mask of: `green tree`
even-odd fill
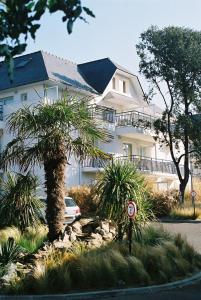
[[[152,27],[145,32],[141,34],[141,41],[137,46],[137,52],[140,58],[140,71],[152,85],[152,86],[161,96],[165,106],[165,109],[160,119],[156,120],[154,124],[156,133],[155,137],[162,145],[166,145],[169,148],[171,156],[175,166],[180,184],[180,192],[183,200],[184,194],[189,178],[190,171],[189,166],[189,154],[194,155],[196,152],[192,145],[195,140],[200,140],[200,131],[193,121],[191,115],[200,109],[201,65],[201,32],[192,30],[187,28],[173,27],[168,27],[160,30],[156,27]]]
[[[8,173],[6,179],[1,181],[1,189],[2,191],[0,195],[0,227],[11,226],[15,226],[23,231],[26,227],[38,225],[44,209],[44,205],[36,195],[36,191],[38,184],[37,177],[28,172],[26,175],[18,174],[19,173],[14,174]]]
[[[80,19],[86,22],[86,20],[83,15],[85,13],[91,17],[95,17],[92,11],[88,8],[82,5],[81,0],[1,0],[0,3],[0,57],[3,57],[9,64],[9,71],[11,75],[13,68],[13,56],[22,54],[25,50],[27,45],[27,39],[29,35],[34,39],[37,31],[40,27],[40,20],[46,11],[49,11],[51,14],[59,11],[63,13],[62,21],[67,23],[67,30],[69,34],[72,32],[74,22],[78,19]]]
[[[127,214],[127,205],[128,201],[134,200],[136,203],[138,212],[135,219],[134,225],[135,225],[134,229],[138,232],[142,226],[146,224],[149,220],[153,218],[153,214],[151,209],[151,205],[148,199],[147,194],[144,178],[138,173],[134,165],[128,162],[123,163],[115,161],[107,165],[103,172],[100,173],[97,178],[97,182],[94,189],[100,201],[98,211],[101,215],[112,220],[117,224],[118,228],[118,239],[122,239],[125,231],[127,230],[129,221]]]
[[[42,102],[35,106],[31,107],[24,107],[13,113],[9,116],[7,124],[9,132],[17,137],[8,144],[2,156],[2,163],[4,167],[15,164],[19,164],[24,172],[35,164],[43,164],[45,176],[45,184],[47,195],[47,219],[49,230],[48,236],[50,241],[58,238],[61,233],[63,227],[64,213],[64,187],[66,165],[70,163],[70,159],[72,154],[77,158],[83,158],[89,155],[96,157],[106,155],[95,146],[96,141],[101,140],[107,140],[108,136],[105,130],[97,127],[99,125],[96,120],[92,119],[88,105],[88,101],[83,99],[79,100],[74,96],[66,96],[52,104],[46,104]]]

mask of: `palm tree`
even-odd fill
[[[9,132],[16,137],[7,146],[2,156],[2,161],[5,169],[10,165],[18,164],[21,168],[21,170],[25,171],[35,164],[43,164],[45,176],[45,184],[47,196],[47,209],[46,214],[49,231],[48,236],[50,241],[58,239],[63,228],[64,212],[64,199],[65,169],[72,155],[79,159],[83,159],[88,155],[95,157],[106,156],[102,151],[95,146],[96,141],[101,140],[106,142],[109,136],[105,130],[98,127],[98,121],[92,119],[87,99],[82,99],[78,100],[76,96],[68,96],[64,95],[61,99],[52,104],[42,102],[35,106],[26,106],[13,113],[8,117],[7,124]]]
[[[25,230],[28,226],[34,226],[39,224],[43,214],[44,210],[44,205],[36,195],[36,190],[38,186],[38,178],[30,173],[28,173],[25,175],[17,173],[15,174],[8,173],[5,180],[2,180],[1,185],[2,191],[0,195],[0,227],[9,226],[15,226],[21,230]]]
[[[146,187],[144,179],[141,174],[139,174],[135,167],[131,162],[127,162],[113,161],[107,165],[103,172],[99,173],[97,178],[97,182],[94,188],[96,194],[99,198],[99,206],[98,211],[102,216],[110,219],[114,221],[118,227],[118,236],[117,238],[121,240],[125,231],[127,230],[128,226],[129,220],[127,216],[127,205],[128,201],[134,200],[136,203],[138,212],[135,218],[134,226],[134,230],[138,233],[143,225],[145,225],[149,220],[153,218],[153,212],[152,214],[151,204],[148,199],[147,194]]]

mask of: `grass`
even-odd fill
[[[185,220],[190,219],[201,219],[201,208],[200,206],[196,206],[195,209],[195,216],[194,214],[194,210],[193,206],[189,206],[189,205],[187,206],[177,207],[173,209],[170,213],[170,217],[174,219],[181,219]]]
[[[64,293],[73,291],[77,291],[136,286],[143,286],[164,283],[185,277],[201,269],[201,256],[178,235],[174,237],[160,229],[150,228],[146,228],[142,233],[141,238],[133,242],[132,252],[130,256],[128,250],[128,246],[126,242],[120,243],[114,242],[96,249],[90,250],[83,246],[79,247],[77,243],[70,251],[51,251],[47,257],[36,262],[32,275],[17,280],[10,288],[9,292],[14,294],[19,293],[33,294],[54,293]]]
[[[28,228],[23,232],[22,232],[18,229],[15,227],[9,227],[0,230],[0,242],[1,244],[6,242],[10,236],[11,237],[12,237],[19,246],[20,246],[28,252],[30,253],[34,253],[42,244],[47,238],[47,229],[45,226],[41,225],[36,228]]]

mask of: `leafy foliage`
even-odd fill
[[[41,215],[43,210],[43,203],[37,198],[35,193],[37,186],[37,178],[29,173],[27,175],[17,174],[15,175],[8,172],[6,180],[2,182],[2,186],[1,187],[3,191],[0,197],[0,223],[1,227],[10,226],[15,226],[22,230],[25,230],[25,228],[30,226],[34,226],[40,222]]]
[[[95,17],[92,11],[88,8],[82,5],[80,0],[18,0],[6,1],[2,0],[0,3],[0,57],[4,57],[9,64],[9,71],[11,75],[13,68],[13,62],[12,57],[20,54],[24,52],[26,48],[28,35],[30,35],[32,39],[35,39],[36,33],[40,26],[39,21],[46,11],[49,11],[51,14],[59,11],[63,13],[62,21],[67,23],[67,30],[69,34],[72,32],[74,23],[78,18],[86,22],[86,20],[83,16],[83,12],[84,13],[92,17]]]
[[[161,30],[156,27],[152,27],[145,32],[141,34],[141,41],[137,46],[137,51],[140,58],[140,71],[145,76],[162,98],[165,106],[165,109],[161,118],[155,121],[155,137],[161,144],[168,147],[177,172],[180,183],[180,191],[183,199],[186,186],[188,182],[190,173],[189,166],[189,154],[193,155],[197,153],[197,149],[200,145],[201,137],[199,127],[201,121],[199,117],[196,118],[191,115],[200,111],[201,73],[201,32],[192,30],[187,28],[175,27],[167,27]]]
[[[178,195],[178,191],[174,190],[169,190],[171,191],[155,192],[149,192],[149,197],[150,201],[152,204],[152,208],[154,213],[156,217],[161,217],[168,216],[172,210],[172,209],[176,207],[176,206],[179,202]]]
[[[71,197],[75,200],[77,205],[80,207],[83,216],[84,213],[93,213],[96,211],[98,204],[98,199],[95,199],[94,194],[93,187],[85,185],[81,186],[74,186],[67,190],[67,195]]]
[[[23,171],[26,171],[36,164],[40,165],[44,164],[45,180],[45,184],[47,195],[47,220],[49,228],[49,237],[51,241],[59,237],[63,228],[64,212],[64,195],[65,185],[64,187],[66,165],[70,163],[72,153],[76,159],[83,159],[87,156],[98,157],[104,158],[108,156],[95,146],[96,142],[100,140],[107,142],[110,136],[105,129],[101,129],[100,123],[92,118],[89,107],[88,99],[79,99],[75,96],[64,95],[61,99],[52,104],[42,102],[35,106],[26,106],[11,114],[8,118],[8,130],[16,137],[7,146],[2,155],[2,164],[4,168],[17,164],[20,166]]]
[[[119,228],[119,237],[120,239],[128,226],[127,205],[127,201],[134,200],[136,203],[138,212],[135,219],[134,226],[136,233],[140,230],[141,226],[145,225],[153,216],[150,202],[148,201],[147,194],[145,186],[144,179],[136,170],[135,166],[131,163],[127,162],[122,163],[117,161],[114,161],[107,166],[102,173],[100,173],[97,179],[97,183],[95,186],[95,190],[100,200],[98,211],[100,214],[116,222]]]

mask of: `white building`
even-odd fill
[[[63,90],[67,89],[80,95],[90,96],[96,115],[102,120],[102,124],[109,130],[113,137],[110,143],[98,145],[106,152],[110,153],[122,160],[128,159],[134,163],[140,171],[147,175],[151,176],[152,180],[157,184],[159,189],[171,187],[176,187],[177,181],[176,170],[171,160],[168,149],[161,149],[158,144],[154,141],[151,126],[154,119],[161,114],[161,109],[154,105],[149,105],[145,100],[142,87],[137,76],[112,61],[108,58],[77,65],[67,60],[62,59],[47,53],[40,51],[15,58],[14,71],[14,79],[11,83],[7,73],[7,68],[5,63],[0,63],[0,129],[1,134],[0,141],[1,148],[4,148],[11,138],[6,131],[6,116],[20,107],[25,104],[35,104],[45,97],[49,102],[59,98]],[[91,183],[95,178],[96,173],[104,167],[104,162],[90,158],[82,163],[76,162],[72,159],[70,167],[68,166],[66,179],[68,186],[87,184]],[[43,170],[37,168],[37,175],[42,176]]]

